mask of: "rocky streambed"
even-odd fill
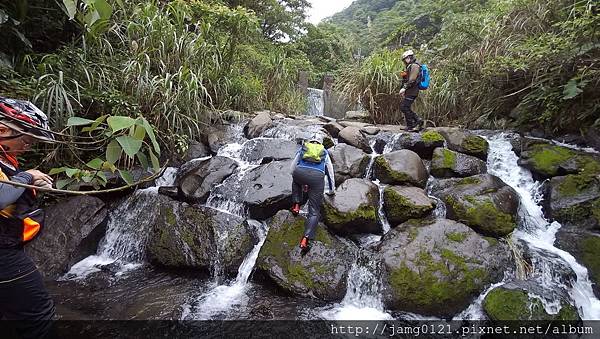
[[[409,319],[419,318],[516,320],[535,319],[600,319],[600,303],[598,299],[600,236],[600,156],[593,151],[500,131],[471,131],[454,128],[431,128],[419,133],[404,133],[399,126],[377,126],[355,120],[336,121],[325,117],[289,117],[262,111],[249,120],[214,127],[189,148],[188,161],[171,170],[153,186],[116,200],[105,201],[90,197],[70,199],[50,208],[46,235],[27,249],[45,274],[63,319]],[[322,220],[310,253],[302,255],[298,247],[305,216],[294,217],[288,210],[291,202],[291,174],[288,168],[300,141],[316,133],[324,135],[336,172],[336,195],[324,199]]]

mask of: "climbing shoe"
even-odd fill
[[[301,240],[300,242],[300,246],[301,250],[308,250],[309,248],[309,241],[308,237],[304,236]]]
[[[292,214],[295,216],[299,215],[300,209],[300,205],[297,203],[293,204],[293,205],[291,209]]]
[[[412,128],[409,130],[412,132],[419,132],[423,129],[425,122],[423,120],[419,120],[416,125]]]

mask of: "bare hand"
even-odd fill
[[[52,188],[52,184],[47,182],[46,181],[42,179],[39,179],[33,183],[33,185],[38,187],[45,188]]]
[[[34,185],[40,187],[48,185],[51,187],[52,186],[53,180],[50,176],[38,170],[34,170],[33,169],[25,171],[33,176],[33,180]]]

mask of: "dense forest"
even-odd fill
[[[467,0],[358,0],[344,10],[316,26],[306,23],[308,0],[196,0],[192,1],[120,0],[3,1],[0,10],[0,84],[2,95],[32,100],[51,117],[53,128],[103,139],[98,148],[82,150],[62,146],[43,158],[47,166],[69,174],[63,186],[81,179],[101,186],[106,180],[96,174],[99,168],[125,171],[137,165],[159,167],[160,145],[180,152],[209,125],[263,108],[289,114],[303,114],[307,101],[296,85],[299,70],[309,71],[311,85],[318,87],[324,73],[335,75],[337,90],[362,103],[377,122],[402,123],[397,110],[403,65],[398,55],[408,47],[416,50],[418,58],[432,68],[433,84],[419,102],[418,112],[438,125],[459,125],[475,128],[497,128],[538,129],[543,135],[584,134],[600,126],[600,17],[596,1],[490,0],[473,1]],[[88,170],[79,170],[84,163]]]

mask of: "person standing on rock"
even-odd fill
[[[420,90],[418,84],[420,80],[421,66],[417,61],[414,53],[412,50],[405,51],[402,56],[402,60],[406,67],[406,70],[402,74],[404,83],[402,88],[399,93],[401,97],[402,101],[399,109],[403,112],[406,124],[406,130],[416,132],[420,131],[423,127],[424,122],[412,109],[412,105],[418,96]]]
[[[309,241],[315,238],[316,228],[320,219],[320,213],[325,185],[324,179],[327,178],[328,186],[328,195],[334,195],[335,183],[333,166],[328,153],[323,144],[323,138],[319,135],[314,135],[298,150],[294,159],[293,159],[291,168],[293,180],[292,185],[292,201],[293,205],[291,210],[294,215],[299,215],[303,192],[307,192],[308,196],[308,205],[309,209],[303,236],[300,241],[300,248],[303,250],[309,250]]]
[[[55,313],[55,307],[42,281],[42,276],[33,262],[24,252],[24,245],[32,240],[40,233],[43,222],[43,211],[35,208],[36,192],[33,190],[0,183],[0,319],[12,320],[19,335],[25,338],[46,338],[53,337],[52,323]],[[51,142],[55,139],[48,128],[48,120],[45,114],[32,104],[26,101],[13,100],[0,97],[0,179],[2,180],[48,188],[52,187],[52,177],[38,170],[21,170],[16,157],[29,150],[36,141]]]

